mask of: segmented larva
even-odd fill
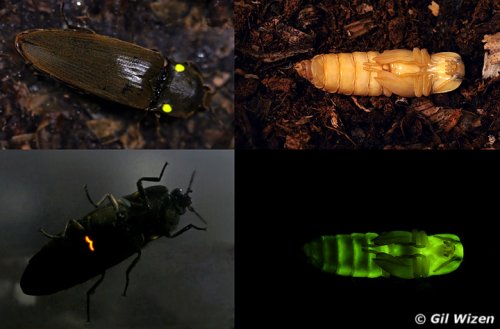
[[[382,94],[389,96],[393,93],[405,97],[414,97],[427,96],[432,93],[442,93],[451,91],[459,87],[464,76],[464,65],[459,54],[451,52],[443,52],[430,55],[426,49],[413,48],[413,51],[400,49],[394,50],[387,50],[381,53],[375,51],[316,55],[310,60],[306,60],[296,63],[295,68],[299,75],[310,81],[314,86],[328,92],[349,95],[372,96],[378,96]]]
[[[462,262],[464,253],[463,246],[458,236],[448,233],[432,235],[428,235],[422,231],[412,230],[414,231],[391,231],[380,234],[374,233],[361,233],[330,235],[322,236],[305,244],[304,249],[305,254],[313,265],[325,272],[344,276],[363,277],[372,278],[393,276],[406,279],[425,278],[430,276],[447,274],[456,270]]]

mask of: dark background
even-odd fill
[[[0,328],[130,328],[135,329],[176,328],[228,329],[234,327],[234,153],[230,151],[5,151],[0,153],[0,296]],[[104,280],[91,299],[91,323],[86,323],[85,294],[97,278],[49,296],[32,297],[24,295],[19,286],[19,281],[28,261],[49,240],[37,231],[40,227],[53,234],[63,231],[67,220],[80,218],[93,209],[85,196],[83,185],[87,184],[92,197],[97,200],[106,193],[122,196],[136,191],[136,181],[143,176],[158,176],[166,160],[169,164],[160,183],[146,183],[145,186],[161,184],[170,188],[186,188],[193,170],[198,170],[192,186],[193,207],[209,222],[207,232],[191,230],[173,239],[161,238],[148,244],[144,249],[140,260],[131,273],[127,297],[121,297],[125,282],[125,272],[133,258],[128,259],[107,271]],[[191,223],[200,226],[200,221],[188,211],[181,219],[179,228]]]
[[[236,299],[238,328],[252,328],[265,326],[311,328],[362,328],[368,325],[404,328],[415,326],[414,317],[421,312],[429,318],[434,313],[460,312],[481,315],[496,315],[496,321],[500,320],[496,303],[499,291],[498,274],[496,268],[500,249],[496,222],[498,218],[498,155],[493,153],[406,153],[296,152],[239,152],[236,157],[237,171],[236,182],[237,236]],[[430,234],[453,233],[459,236],[464,246],[464,261],[456,271],[449,274],[420,280],[351,278],[326,274],[307,264],[301,252],[303,244],[321,235],[358,232],[362,233],[421,229]]]

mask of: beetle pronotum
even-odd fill
[[[375,51],[316,55],[310,60],[304,60],[295,64],[295,69],[299,75],[310,81],[314,86],[328,92],[348,95],[371,96],[378,96],[382,94],[389,96],[393,93],[405,97],[414,97],[427,96],[432,93],[442,93],[451,91],[459,87],[464,76],[464,65],[459,54],[451,52],[443,52],[430,55],[426,49],[413,48],[413,51],[400,49],[394,50],[387,50],[381,53]]]

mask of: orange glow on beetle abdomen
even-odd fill
[[[85,236],[85,241],[89,244],[89,248],[93,253],[94,249],[93,244],[93,240],[90,239],[89,236]]]

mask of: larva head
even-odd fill
[[[449,52],[442,52],[431,55],[431,58],[429,70],[433,75],[432,93],[445,93],[454,90],[459,87],[465,74],[465,69],[464,64],[461,58],[457,53]]]
[[[429,276],[447,274],[456,270],[460,265],[463,259],[464,253],[463,246],[458,236],[451,234],[436,234],[438,235],[429,236],[428,244],[433,252],[427,256],[430,259]]]

